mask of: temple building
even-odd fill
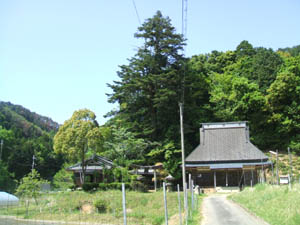
[[[246,122],[226,122],[222,123],[204,123],[200,129],[200,143],[192,153],[185,159],[186,171],[191,174],[195,185],[198,185],[203,188],[210,187],[229,187],[251,185],[265,181],[265,169],[271,165],[271,163],[265,154],[250,142],[249,129]]]

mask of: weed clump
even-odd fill
[[[97,199],[94,203],[95,208],[97,209],[98,213],[106,213],[108,211],[109,207],[109,202],[107,200],[103,199]]]

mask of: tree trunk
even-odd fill
[[[82,186],[85,182],[85,175],[87,164],[86,166],[85,159],[85,154],[87,150],[87,142],[84,146],[84,147],[81,158],[82,175],[80,178],[81,180],[81,184]]]

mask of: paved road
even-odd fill
[[[242,208],[236,204],[226,199],[226,195],[216,194],[208,197],[204,199],[203,204],[202,212],[204,217],[202,225],[266,225],[268,224],[260,220],[250,214]]]

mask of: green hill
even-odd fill
[[[3,128],[8,129],[19,130],[24,136],[28,137],[37,136],[41,136],[45,132],[49,132],[53,131],[55,132],[58,130],[59,124],[55,122],[51,119],[47,117],[38,114],[27,109],[22,106],[13,104],[9,102],[0,102],[0,124]]]
[[[13,104],[9,102],[4,102],[0,101],[0,140],[3,140],[2,152],[1,157],[3,166],[7,168],[10,174],[12,179],[20,179],[31,170],[33,162],[33,155],[36,158],[34,167],[38,170],[43,178],[47,179],[51,179],[55,173],[59,170],[63,162],[62,157],[54,154],[53,149],[53,142],[52,144],[53,137],[58,130],[59,124],[49,118],[30,111],[22,106]]]

